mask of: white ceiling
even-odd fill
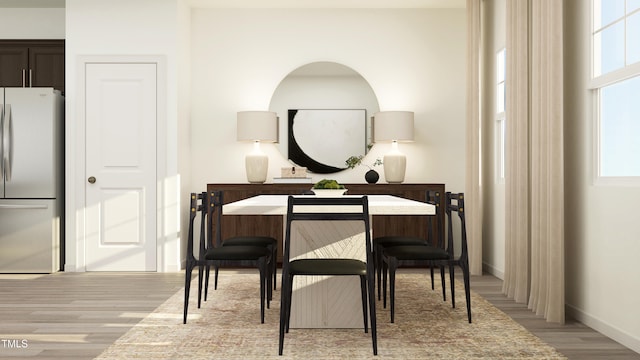
[[[466,4],[466,0],[321,0],[323,1],[315,0],[184,0],[193,7],[202,8],[465,8]],[[65,0],[0,0],[0,8],[65,8]]]
[[[192,7],[203,8],[466,8],[466,0],[320,0],[217,0],[186,0]]]
[[[65,0],[0,0],[0,8],[65,8]]]

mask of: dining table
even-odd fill
[[[360,328],[364,325],[359,278],[351,276],[300,276],[294,278],[291,311],[290,328]],[[365,230],[362,222],[338,221],[324,221],[320,224],[301,221],[292,222],[290,256],[292,260],[299,258],[320,258],[324,257],[353,258],[366,261]],[[283,216],[286,224],[287,206],[289,195],[258,195],[225,204],[222,209],[223,215],[264,215]],[[389,215],[417,215],[432,216],[436,215],[435,206],[422,202],[391,195],[367,195],[370,216]],[[363,195],[342,195],[358,197]],[[317,196],[315,195],[294,195],[298,196]],[[371,232],[371,238],[376,235]]]

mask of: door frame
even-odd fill
[[[156,181],[157,185],[156,196],[156,272],[179,271],[179,264],[173,264],[165,254],[170,248],[170,237],[163,236],[162,230],[167,219],[171,215],[166,206],[162,179],[166,179],[168,173],[166,164],[167,154],[167,80],[166,57],[161,55],[84,55],[77,57],[76,68],[77,77],[75,99],[66,99],[65,106],[68,112],[73,111],[76,121],[67,121],[65,127],[66,144],[65,148],[66,188],[65,224],[66,258],[64,270],[71,272],[86,272],[85,246],[86,238],[86,229],[85,225],[86,215],[85,208],[86,164],[86,119],[85,115],[86,68],[87,64],[102,63],[134,63],[147,64],[151,63],[157,65],[156,152]]]

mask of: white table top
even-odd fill
[[[223,214],[228,215],[286,215],[288,195],[259,195],[223,205]],[[367,195],[368,197],[370,215],[435,215],[435,206],[422,202],[389,195]],[[358,197],[358,195],[344,195],[351,197]],[[314,196],[312,195],[299,195],[302,196]]]

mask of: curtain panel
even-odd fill
[[[507,143],[506,210],[506,252],[504,293],[518,302],[527,302],[530,309],[552,322],[564,323],[564,217],[563,68],[562,14],[563,0],[507,0],[507,37],[506,92]]]
[[[466,219],[470,273],[476,275],[482,275],[482,224],[483,220],[482,211],[481,166],[481,120],[480,113],[481,61],[481,0],[467,0],[467,110],[466,133],[466,166],[465,193]]]

